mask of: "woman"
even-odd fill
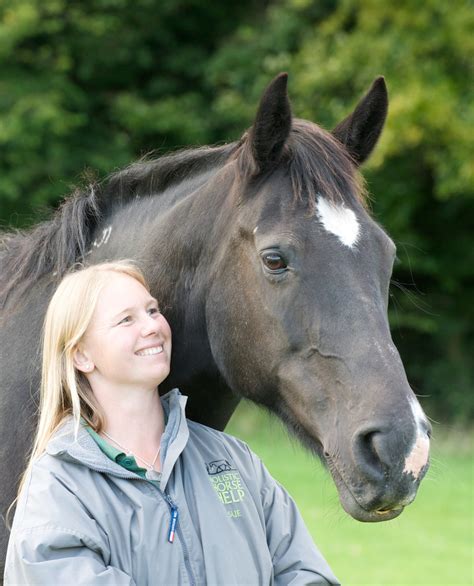
[[[32,455],[22,480],[7,553],[5,584],[109,584],[113,585],[200,584],[338,584],[337,580],[314,545],[293,501],[242,441],[184,418],[186,398],[176,389],[160,398],[157,388],[170,372],[171,331],[140,271],[128,260],[92,266],[66,275],[52,298],[44,322],[40,417]]]

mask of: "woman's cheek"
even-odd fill
[[[170,326],[168,322],[164,316],[162,314],[161,316],[162,322],[161,326],[163,333],[166,338],[171,339],[172,334]]]

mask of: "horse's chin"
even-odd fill
[[[341,504],[346,513],[356,520],[363,522],[379,522],[391,520],[399,516],[404,510],[403,506],[385,510],[368,510],[364,508],[359,504],[335,467],[331,464],[329,467],[332,476],[337,488]]]

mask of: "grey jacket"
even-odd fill
[[[68,419],[50,440],[46,451],[35,463],[19,500],[8,547],[4,584],[87,585],[136,585],[140,586],[200,584],[229,585],[277,585],[339,584],[327,564],[316,548],[292,499],[270,475],[262,463],[246,444],[233,437],[186,419],[184,409],[187,399],[176,389],[161,398],[168,420],[162,440],[160,480],[153,482],[143,479],[108,458],[82,425],[75,443],[72,418]]]

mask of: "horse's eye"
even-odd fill
[[[283,258],[280,254],[273,252],[264,254],[262,258],[264,264],[266,268],[275,273],[283,272],[287,268],[287,264]]]

